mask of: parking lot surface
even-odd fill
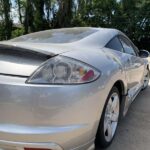
[[[131,106],[127,115],[120,123],[116,136],[112,144],[107,150],[150,150],[150,85],[146,90],[142,91],[137,97]],[[101,149],[97,149],[95,150],[99,150]]]

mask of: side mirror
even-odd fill
[[[146,58],[150,56],[150,53],[146,50],[140,50],[139,55],[141,58]]]

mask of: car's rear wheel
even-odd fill
[[[150,73],[148,69],[147,68],[146,75],[145,74],[144,79],[143,90],[147,88],[149,83],[150,77]]]
[[[115,87],[113,87],[112,90],[111,90],[106,102],[101,119],[97,134],[96,139],[96,146],[98,147],[105,148],[109,146],[112,142],[114,138],[118,125],[119,118],[120,114],[120,95],[118,89]]]

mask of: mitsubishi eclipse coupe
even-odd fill
[[[128,108],[140,91],[146,88],[149,82],[149,64],[146,58],[150,55],[146,50],[139,51],[138,49],[125,34],[115,29],[95,28],[85,27],[83,28],[69,28],[43,31],[22,36],[9,41],[0,42],[0,150],[93,150],[95,146],[105,148],[109,146],[113,140],[118,126],[118,122],[127,114]]]

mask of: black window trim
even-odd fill
[[[123,43],[120,41],[121,39],[120,37],[122,37],[128,41],[131,45],[136,55],[133,55],[133,56],[136,56],[136,57],[139,56],[139,54],[135,45],[133,44],[133,42],[127,37],[121,34],[118,35],[118,39],[119,39],[119,41],[121,42],[121,44]],[[125,50],[124,50],[124,53],[131,55],[131,54],[125,52]],[[124,47],[123,48],[124,49]],[[123,46],[123,45],[122,45]]]
[[[108,42],[105,46],[107,49],[107,45],[116,38],[118,39],[122,47],[123,51],[117,51],[120,52],[125,53],[124,47],[123,46],[119,38],[120,34],[118,34],[116,35],[108,41]],[[112,49],[116,51],[118,50]]]
[[[121,41],[120,42],[120,37],[122,37],[126,39],[128,41],[129,41],[134,50],[136,55],[132,55],[135,56],[139,57],[139,53],[137,49],[138,49],[129,38],[121,34],[118,34],[116,35],[108,41],[108,43],[104,46],[107,48],[106,46],[115,38],[117,37],[122,46],[123,50],[124,51],[118,51],[120,52],[128,54],[129,53],[126,53]],[[115,51],[117,51],[116,49]],[[131,55],[130,53],[129,55]]]

